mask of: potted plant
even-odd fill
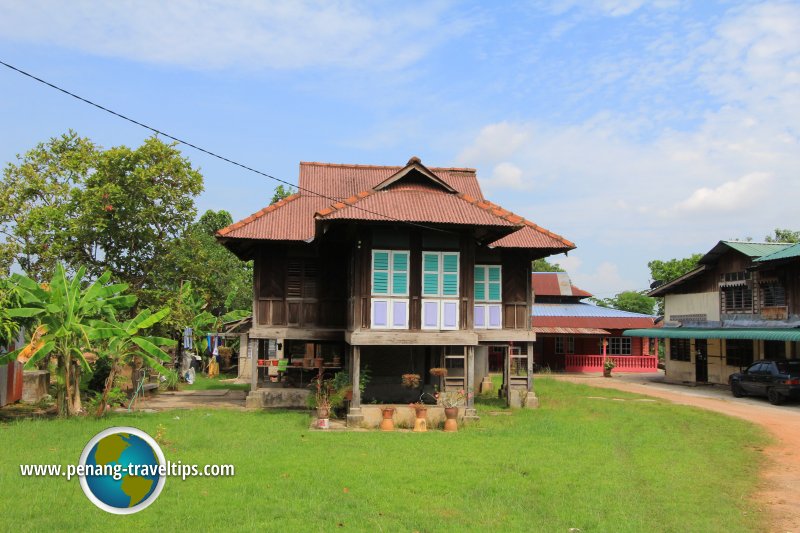
[[[459,405],[464,404],[467,400],[473,396],[473,393],[461,389],[457,391],[444,391],[436,395],[439,404],[444,407],[445,417],[444,431],[450,432],[454,432],[458,431],[457,417]]]
[[[418,432],[427,432],[427,412],[428,406],[420,400],[409,404],[409,407],[415,411],[415,423],[413,431]]]
[[[401,382],[404,387],[411,389],[417,388],[420,384],[421,380],[421,376],[418,374],[412,373],[408,373],[401,376]]]
[[[218,349],[218,353],[222,360],[222,367],[226,369],[230,367],[231,360],[232,354],[232,348],[225,346],[220,346]]]
[[[394,431],[394,423],[393,418],[395,410],[395,407],[391,406],[386,406],[382,408],[382,420],[379,428],[383,431]]]
[[[614,359],[607,358],[604,363],[603,369],[603,373],[604,377],[611,377],[611,373],[614,368],[616,367],[616,363],[612,360]]]

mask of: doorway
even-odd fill
[[[696,378],[696,381],[704,383],[708,381],[708,366],[707,343],[707,339],[696,339],[695,344]]]

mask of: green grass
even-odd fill
[[[181,384],[181,390],[217,390],[222,389],[250,391],[250,383],[241,383],[223,382],[222,380],[231,379],[237,377],[233,375],[220,374],[218,377],[210,378],[200,373],[198,373],[195,378],[195,382],[191,385],[185,383]]]
[[[87,531],[138,530],[397,531],[561,531],[578,528],[583,532],[738,532],[759,530],[759,515],[750,501],[761,459],[758,448],[768,441],[756,426],[717,414],[661,402],[640,402],[635,395],[537,378],[537,390],[542,406],[537,410],[504,410],[495,405],[480,405],[481,422],[455,433],[309,432],[309,415],[296,412],[177,411],[152,414],[120,414],[104,420],[29,420],[0,424],[0,486],[7,490],[0,506],[3,529],[14,531],[80,529]],[[116,425],[133,425],[154,435],[161,424],[164,429],[166,459],[188,463],[230,463],[236,466],[235,478],[168,479],[160,498],[145,511],[128,517],[112,516],[94,507],[84,496],[77,480],[19,477],[19,463],[75,463],[85,443],[99,430]]]

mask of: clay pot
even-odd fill
[[[444,431],[449,432],[457,432],[458,430],[457,416],[458,416],[458,407],[449,407],[444,409],[446,419],[444,425]]]
[[[324,363],[324,359],[322,358],[315,358],[313,363],[315,368],[320,368],[322,367]]]
[[[415,424],[413,430],[415,432],[427,432],[427,408],[415,408]]]
[[[382,409],[382,414],[383,418],[380,425],[380,429],[383,431],[393,431],[394,427],[393,416],[394,416],[395,408],[393,407],[386,407]]]

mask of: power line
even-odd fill
[[[297,185],[226,157],[163,131],[92,101],[1,60],[0,64],[14,71],[89,105],[162,136],[206,154],[210,156],[254,173],[313,195],[329,200],[334,203],[341,202],[341,198],[332,197]],[[426,229],[447,233],[454,233],[447,230],[403,220],[378,212],[374,211],[352,204],[348,204],[351,208],[382,217],[388,220]]]

